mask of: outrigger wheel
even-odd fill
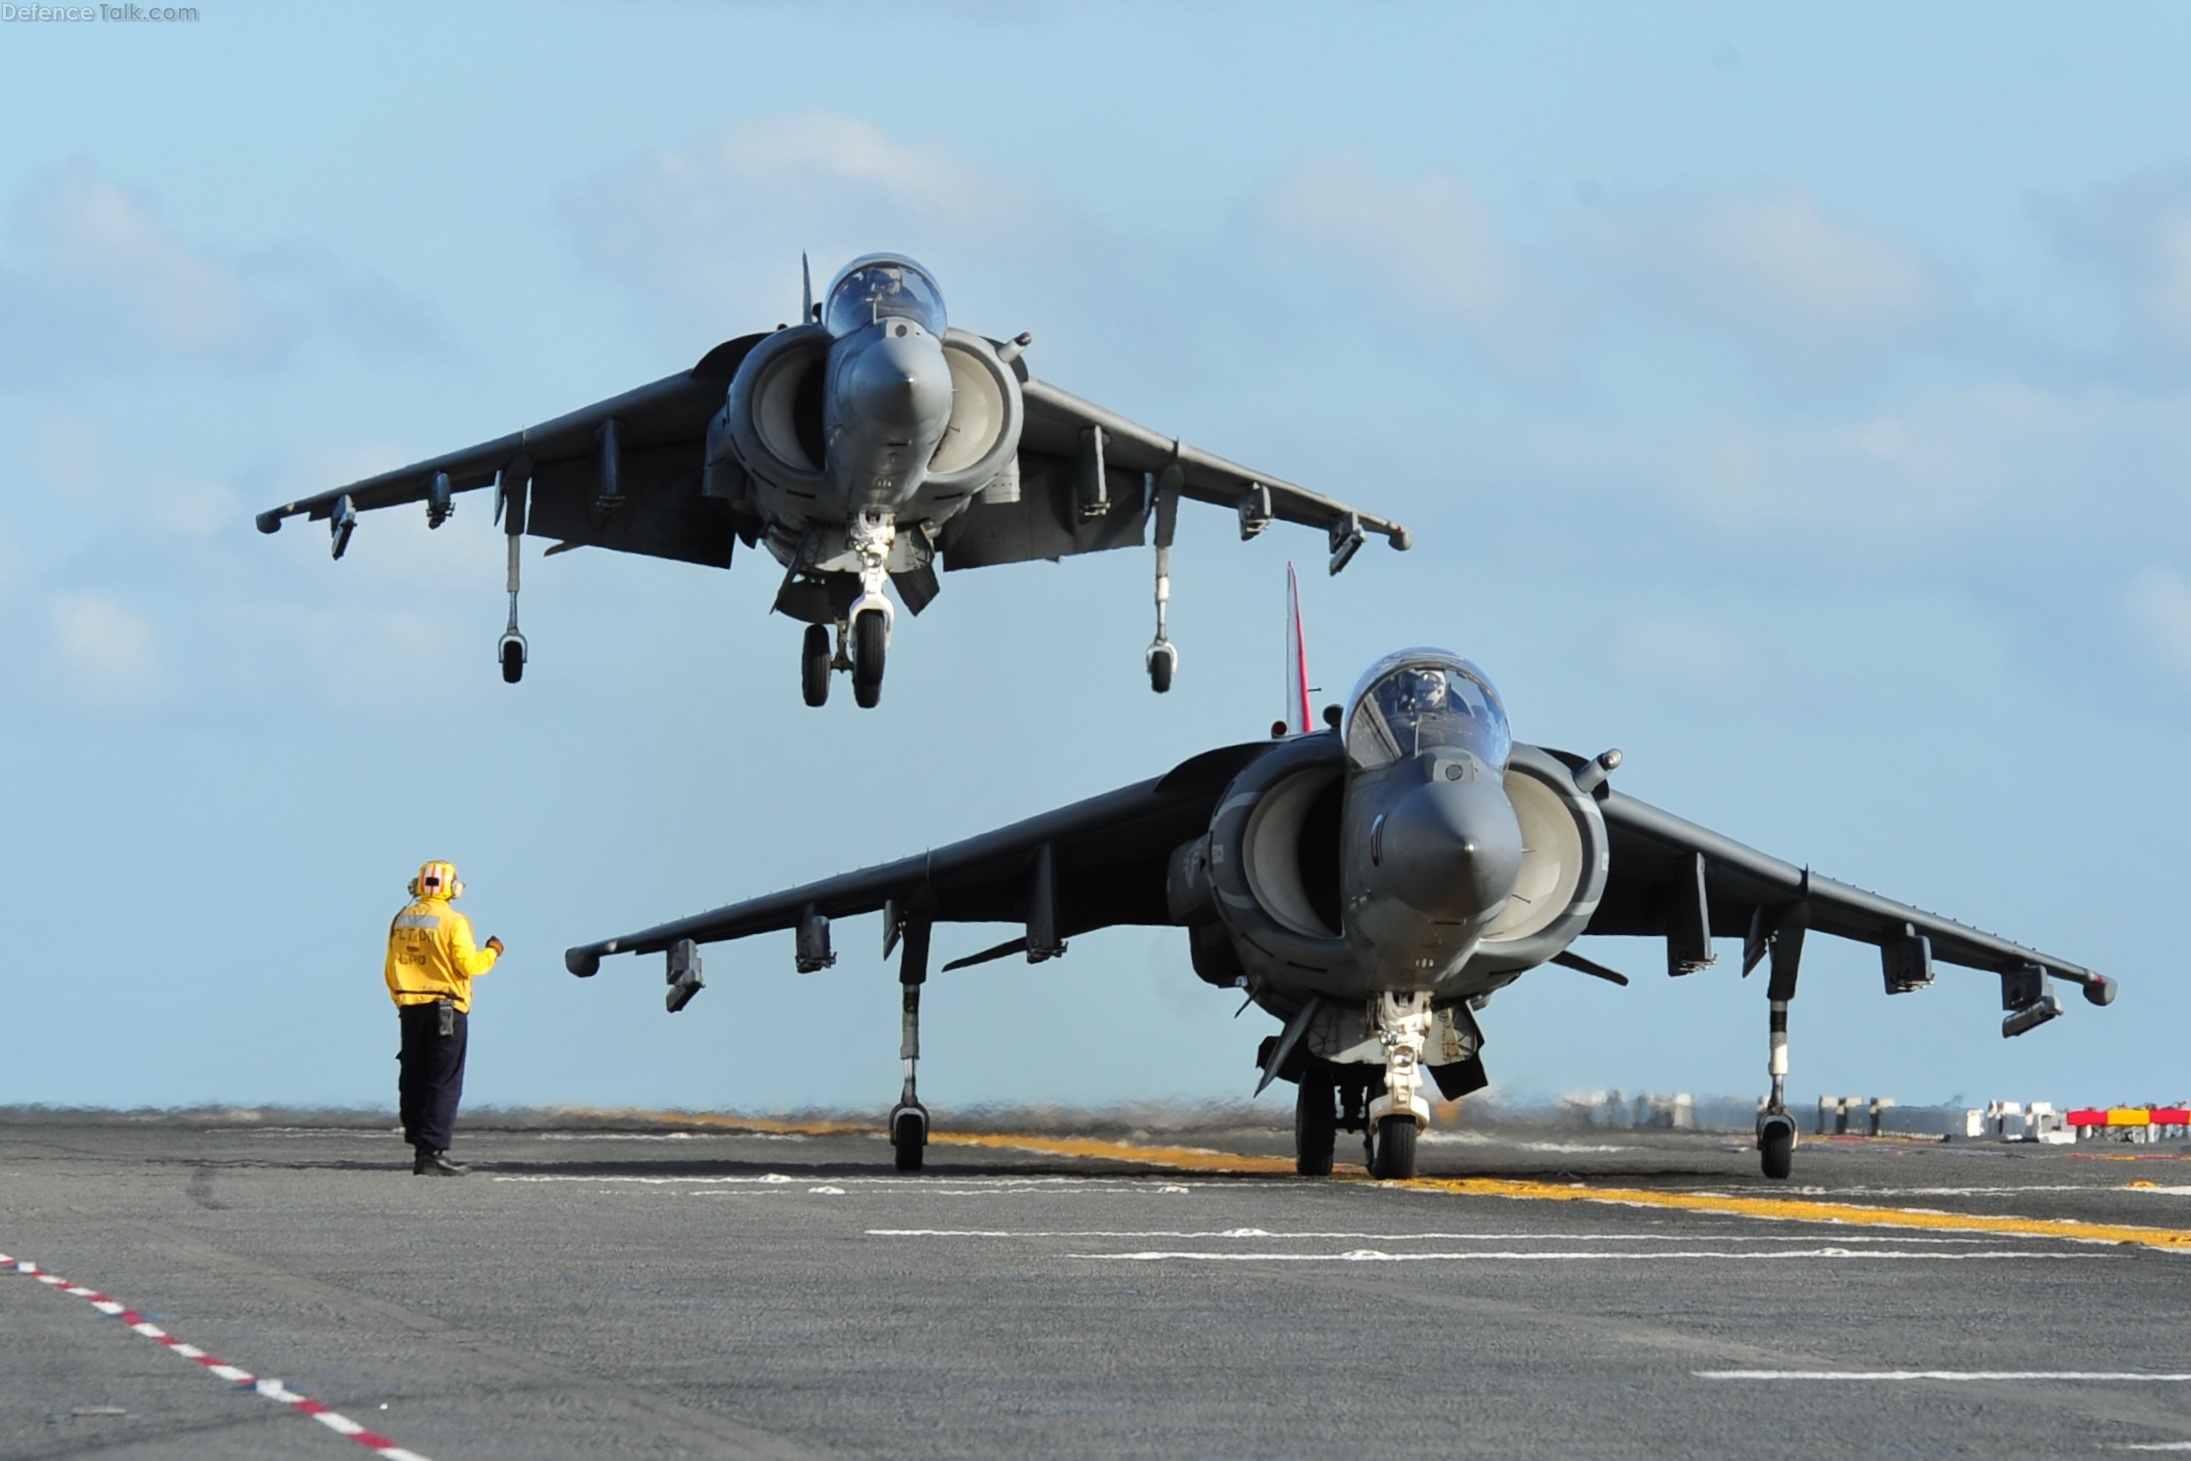
[[[901,1107],[893,1116],[891,1134],[896,1170],[902,1173],[918,1172],[922,1169],[924,1152],[927,1136],[927,1121],[922,1111],[915,1107]]]
[[[1762,1118],[1757,1139],[1763,1175],[1768,1179],[1785,1180],[1791,1175],[1792,1155],[1796,1138],[1796,1128],[1793,1119],[1784,1113],[1771,1113]]]
[[[830,685],[831,636],[827,625],[811,624],[805,631],[801,660],[802,690],[806,705],[819,708],[827,702]]]
[[[1177,664],[1177,651],[1170,643],[1161,641],[1147,650],[1146,661],[1152,691],[1160,694],[1167,693],[1171,687]]]
[[[856,703],[863,708],[873,708],[878,704],[884,675],[887,641],[888,621],[882,612],[872,609],[861,612],[854,620],[852,627],[853,679]]]

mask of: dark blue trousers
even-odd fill
[[[406,1142],[441,1152],[451,1147],[461,1093],[467,1045],[467,1014],[452,1010],[452,1034],[440,1035],[442,1011],[434,1004],[400,1006],[401,1038],[399,1090],[399,1106]]]

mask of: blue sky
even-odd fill
[[[957,323],[998,336],[1031,329],[1035,372],[1173,434],[1401,518],[1419,543],[1304,586],[1313,668],[1332,699],[1387,648],[1430,641],[1471,653],[1499,681],[1523,739],[1627,754],[1624,789],[1783,856],[2117,974],[2122,1000],[2004,1043],[1992,978],[1951,969],[1925,994],[1887,1000],[1871,950],[1814,940],[1794,1016],[1794,1092],[2089,1101],[2179,1098],[2191,1001],[2176,955],[2191,657],[2191,182],[2179,82],[2191,21],[2178,7],[2117,7],[2100,26],[2036,6],[860,5],[268,6],[208,0],[196,24],[0,24],[0,714],[10,927],[0,1102],[391,1101],[395,1032],[378,976],[383,928],[420,860],[458,860],[474,922],[513,955],[481,990],[471,1100],[758,1107],[884,1104],[895,1091],[896,996],[871,919],[839,926],[837,969],[795,976],[787,937],[710,950],[707,993],[669,1019],[656,961],[612,961],[588,984],[561,972],[562,947],[975,832],[1259,733],[1280,707],[1284,561],[1321,545],[1277,531],[1243,547],[1219,513],[1184,523],[1173,620],[1184,663],[1172,696],[1146,693],[1149,561],[1138,551],[961,576],[898,640],[881,710],[797,703],[795,626],[765,613],[777,576],[527,548],[528,679],[500,685],[501,552],[478,498],[432,537],[412,512],[368,519],[340,565],[315,529],[257,536],[252,510],[547,417],[669,371],[796,310],[799,260],[905,248],[938,271]],[[923,1091],[935,1105],[1238,1097],[1267,1021],[1193,980],[1176,931],[1122,930],[1080,938],[1062,963],[999,963],[930,985]],[[1764,991],[1734,966],[1669,982],[1657,947],[1600,940],[1586,951],[1639,977],[1625,992],[1548,968],[1486,1011],[1490,1070],[1507,1091],[1761,1089]],[[979,927],[944,934],[946,958],[1004,936]]]

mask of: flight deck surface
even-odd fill
[[[2069,1455],[2191,1450],[2191,1154],[2169,1145],[2051,1147],[1805,1140],[1792,1183],[1766,1183],[1746,1141],[1698,1133],[1433,1131],[1414,1184],[1286,1176],[1290,1133],[1264,1129],[1112,1134],[951,1130],[947,1114],[924,1175],[898,1176],[879,1129],[639,1120],[460,1131],[467,1178],[414,1178],[394,1132],[279,1120],[0,1119],[0,1354],[0,1456],[290,1457],[907,1456],[1626,1456]]]

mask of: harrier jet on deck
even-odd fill
[[[1785,1107],[1787,1012],[1807,931],[1878,945],[1888,995],[1924,989],[1939,962],[1992,972],[2001,978],[2005,1036],[2019,1035],[2063,1013],[2050,980],[2074,981],[2093,1004],[2111,1004],[2117,986],[2093,971],[1810,872],[1611,789],[1619,751],[1592,758],[1512,742],[1501,698],[1474,664],[1436,649],[1393,653],[1365,673],[1344,716],[1326,711],[1331,729],[1306,734],[1305,711],[1280,738],[1208,751],[1155,778],[948,846],[566,952],[569,970],[590,977],[607,953],[667,951],[672,1013],[702,987],[696,944],[792,929],[801,973],[831,965],[831,920],[882,910],[885,956],[902,944],[904,1088],[890,1125],[901,1169],[918,1168],[928,1123],[915,1091],[919,999],[936,922],[1016,923],[1024,933],[944,969],[1023,952],[1030,963],[1063,956],[1070,937],[1118,924],[1183,926],[1194,973],[1213,985],[1239,987],[1283,1025],[1261,1048],[1262,1078],[1298,1082],[1297,1161],[1302,1174],[1329,1174],[1338,1127],[1365,1133],[1370,1171],[1388,1179],[1413,1175],[1416,1135],[1428,1118],[1422,1071],[1451,1099],[1487,1085],[1476,1015],[1504,985],[1549,962],[1624,985],[1627,978],[1570,950],[1583,934],[1663,939],[1668,974],[1688,975],[1713,963],[1713,938],[1741,938],[1743,975],[1766,962],[1771,1094],[1756,1133],[1766,1176],[1787,1177],[1797,1130]]]
[[[1154,519],[1157,635],[1144,657],[1153,690],[1168,690],[1179,656],[1165,633],[1170,547],[1181,497],[1236,509],[1243,539],[1279,520],[1325,529],[1336,574],[1372,532],[1404,550],[1410,538],[1402,526],[1184,444],[1029,376],[1022,357],[1030,335],[999,341],[949,327],[934,278],[902,255],[868,255],[845,267],[819,305],[808,294],[800,324],[725,342],[690,369],[538,426],[263,512],[256,525],[271,534],[291,515],[327,521],[340,559],[361,511],[424,502],[430,527],[448,520],[456,494],[493,485],[508,539],[509,623],[497,647],[505,680],[517,682],[530,651],[517,626],[518,540],[525,533],[559,540],[549,553],[590,546],[729,568],[736,544],[763,545],[784,571],[774,609],[808,624],[801,658],[803,694],[810,706],[825,703],[832,670],[849,670],[859,705],[877,704],[896,613],[885,582],[916,616],[939,592],[936,563],[949,571],[1140,545]]]

